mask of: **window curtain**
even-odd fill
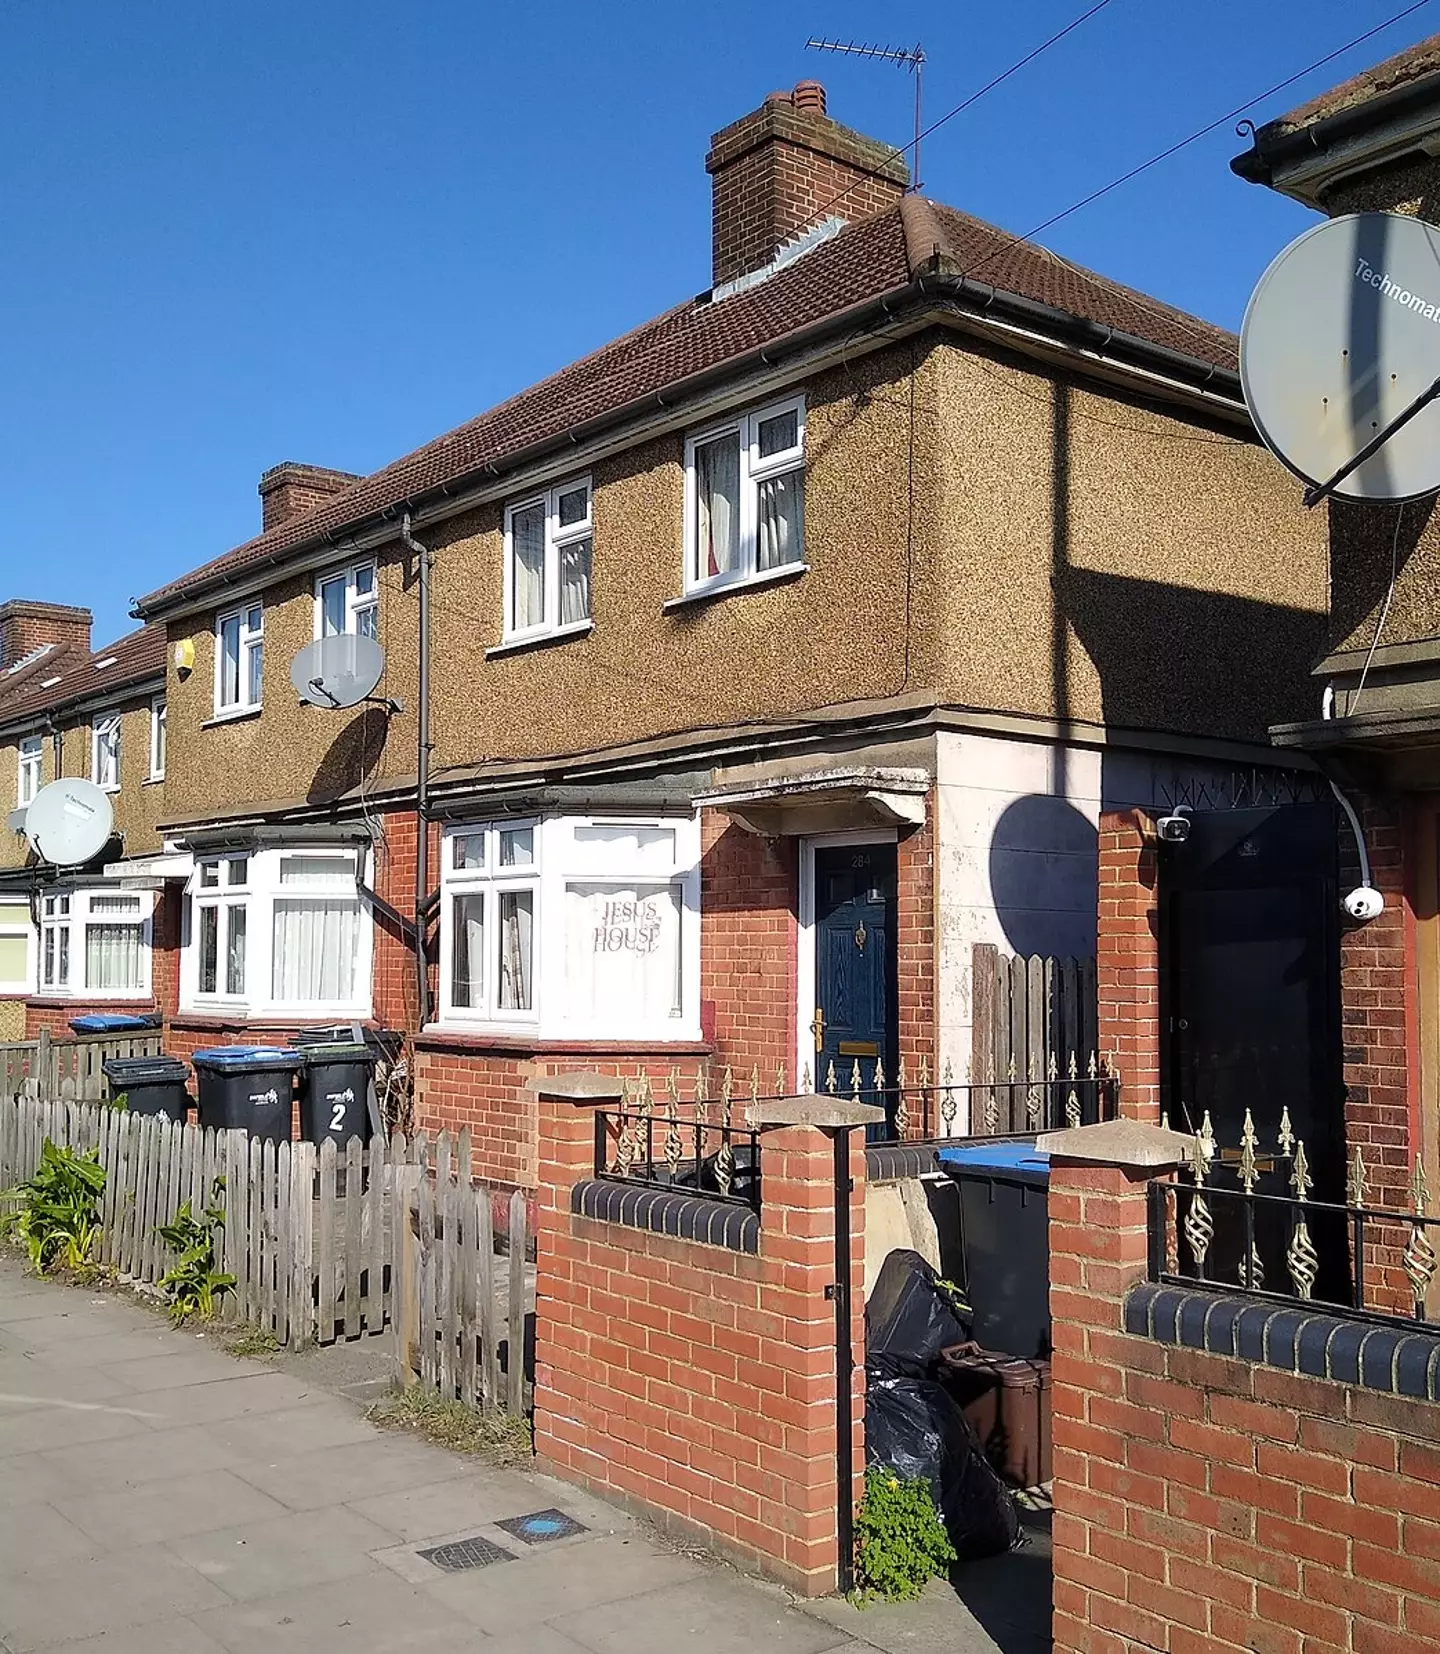
[[[590,595],[592,543],[588,538],[562,547],[560,553],[560,623],[564,625],[578,623],[591,617]]]
[[[512,562],[512,584],[513,629],[518,631],[544,623],[544,566],[545,508],[538,504],[513,513],[511,521],[513,555]]]
[[[697,576],[702,579],[728,573],[735,569],[738,559],[740,474],[740,439],[738,432],[695,448],[698,547]]]
[[[272,975],[272,997],[276,1002],[286,1004],[350,1002],[354,996],[355,964],[360,942],[360,915],[358,901],[337,899],[305,899],[277,898],[274,909]]]
[[[500,957],[498,1007],[505,1010],[529,1010],[532,1005],[532,985],[534,894],[529,891],[501,891],[499,898],[499,923]]]
[[[803,536],[803,471],[795,471],[763,481],[758,488],[757,567],[760,571],[782,567],[800,559]]]
[[[681,1010],[681,899],[678,885],[647,887],[621,881],[568,884],[566,895],[566,989],[571,1019],[589,1026],[621,1029],[628,1035],[638,1031],[663,1032]]]
[[[451,995],[453,1006],[462,1009],[475,1009],[482,1005],[483,983],[483,919],[484,897],[481,892],[455,896],[452,911],[453,922]]]
[[[88,923],[86,927],[86,988],[91,993],[118,992],[137,992],[142,984],[142,924],[136,920],[128,923]]]
[[[228,995],[241,996],[245,990],[245,960],[248,911],[244,903],[227,904],[226,973],[225,990]]]

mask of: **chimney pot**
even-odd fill
[[[813,110],[821,114],[826,114],[826,93],[823,84],[815,80],[802,80],[796,84],[792,96],[793,106],[797,109]]]

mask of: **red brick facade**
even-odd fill
[[[591,1170],[593,1134],[592,1107],[563,1097],[540,1099],[539,1301],[537,1308],[536,1448],[564,1474],[611,1495],[642,1503],[673,1532],[728,1551],[808,1596],[831,1592],[837,1581],[835,1312],[824,1291],[834,1279],[833,1147],[829,1135],[812,1127],[786,1128],[765,1136],[765,1195],[758,1256],[667,1237],[571,1215],[570,1187]],[[855,1499],[862,1490],[864,1203],[863,1133],[851,1132],[851,1235]]]
[[[1122,1297],[1145,1273],[1146,1227],[1145,1173],[1052,1159],[1049,1199],[1053,1334],[1054,1552],[1054,1646],[1058,1654],[1239,1654],[1420,1654],[1440,1641],[1440,1407],[1162,1343],[1122,1332]]]
[[[897,845],[897,994],[898,1050],[909,1084],[915,1084],[920,1073],[927,1070],[937,1084],[941,1078],[937,1065],[935,825],[936,802],[932,794],[924,827],[902,834]],[[907,1135],[914,1138],[938,1134],[942,1129],[932,1093],[925,1099],[929,1113],[917,1107],[910,1112]]]
[[[1160,1113],[1159,951],[1156,843],[1153,824],[1145,811],[1102,811],[1099,834],[1099,903],[1097,949],[1097,990],[1100,1057],[1119,1078],[1119,1110],[1124,1115],[1156,1121]]]

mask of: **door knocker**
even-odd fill
[[[866,929],[862,920],[857,926],[854,934],[854,938],[857,949],[863,951],[865,947],[867,936]]]

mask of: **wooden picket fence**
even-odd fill
[[[56,1039],[43,1029],[34,1040],[0,1043],[0,1102],[23,1095],[33,1098],[57,1098],[69,1101],[103,1101],[109,1093],[102,1065],[112,1058],[160,1055],[163,1044],[159,1029],[133,1033],[95,1034]]]
[[[221,1131],[89,1104],[22,1097],[0,1104],[0,1189],[10,1189],[35,1174],[45,1140],[82,1151],[96,1149],[107,1176],[101,1211],[99,1261],[130,1282],[154,1288],[175,1260],[156,1232],[187,1200],[197,1216],[211,1202],[217,1177],[225,1180],[217,1198],[225,1213],[220,1267],[236,1277],[235,1292],[222,1300],[221,1315],[258,1327],[292,1349],[395,1330],[400,1375],[481,1407],[528,1409],[524,1331],[534,1292],[526,1273],[527,1226],[524,1197],[517,1193],[509,1205],[509,1260],[496,1256],[491,1190],[470,1180],[470,1134],[379,1138],[369,1144],[262,1143],[241,1131]],[[509,1307],[519,1305],[517,1338],[509,1339]]]

